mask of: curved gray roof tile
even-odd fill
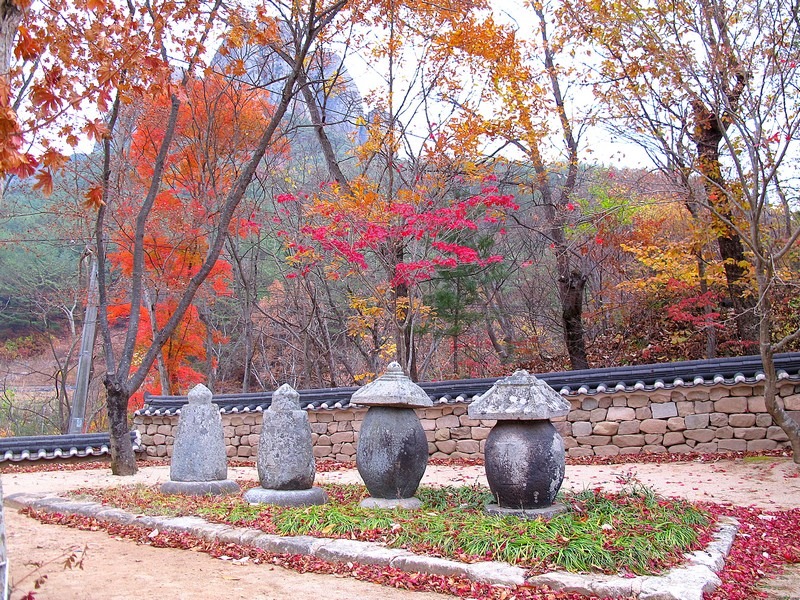
[[[6,438],[0,438],[0,462],[12,462],[44,460],[51,460],[61,458],[96,456],[106,455],[110,453],[110,437],[108,433],[97,433],[93,434],[68,434],[52,436],[25,436]],[[131,438],[135,452],[141,449],[141,437],[139,431],[130,431]]]

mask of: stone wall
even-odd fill
[[[773,422],[764,405],[762,386],[742,384],[732,386],[719,384],[644,391],[620,392],[567,396],[571,406],[570,414],[553,422],[563,437],[568,457],[667,452],[679,453],[694,452],[766,451],[788,446],[786,435]],[[495,422],[471,420],[466,413],[467,403],[451,403],[417,410],[427,437],[430,455],[436,458],[482,456],[487,436]],[[366,409],[309,410],[315,456],[319,459],[354,460],[359,429]],[[227,453],[230,458],[255,458],[261,426],[261,412],[222,414]],[[142,433],[142,445],[149,457],[170,457],[178,417],[137,414],[133,425]],[[800,385],[785,381],[778,389],[787,410],[800,422]]]
[[[467,403],[441,405],[417,411],[428,440],[431,457],[478,456],[482,453],[486,438],[495,421],[475,421],[466,417]],[[346,461],[355,460],[358,432],[367,408],[349,409],[319,410],[308,412],[315,457]],[[263,415],[259,412],[222,414],[223,428],[229,458],[250,458],[256,456]],[[175,431],[178,420],[177,416],[156,416],[136,415],[134,425],[142,435],[142,446],[149,457],[171,457]]]
[[[637,454],[641,452],[705,453],[773,450],[786,445],[787,437],[767,413],[763,396],[763,386],[741,385],[730,386],[715,385],[640,392],[569,397],[572,409],[563,422],[556,425],[564,437],[568,456],[607,456],[619,454]],[[779,390],[786,408],[791,411],[800,411],[800,387],[786,382]],[[792,416],[800,421],[800,412],[792,412]]]

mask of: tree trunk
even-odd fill
[[[413,332],[413,314],[411,308],[411,300],[408,287],[405,283],[399,283],[393,288],[394,298],[394,320],[396,324],[397,358],[412,381],[418,381],[416,354],[414,347]]]
[[[51,340],[51,348],[55,361],[58,366],[55,376],[58,408],[59,428],[60,433],[65,434],[69,432],[70,424],[70,414],[71,410],[67,388],[69,373],[73,355],[79,341],[73,332],[73,338],[68,351],[63,361],[60,361]]]
[[[241,337],[244,348],[243,353],[243,373],[241,383],[241,393],[248,393],[250,389],[250,384],[253,377],[252,360],[254,352],[254,337],[252,317],[252,308],[256,301],[255,294],[253,290],[257,280],[257,261],[247,257],[247,252],[244,256],[240,253],[237,239],[228,235],[227,243],[232,260],[232,264],[235,275],[234,280],[235,289],[233,296],[240,299],[240,309]],[[210,310],[206,309],[207,318],[204,322],[209,333],[211,329],[211,315]]]
[[[250,390],[250,385],[252,377],[253,336],[252,325],[252,321],[251,298],[249,286],[244,286],[245,300],[242,309],[243,342],[244,346],[244,366],[241,389],[242,393],[248,393]]]
[[[786,434],[789,439],[792,449],[794,462],[800,465],[800,425],[784,408],[778,401],[777,390],[777,376],[772,353],[762,345],[761,354],[765,374],[764,387],[764,395],[767,412],[772,416],[773,420]]]
[[[699,169],[703,176],[709,206],[721,216],[730,221],[733,217],[726,195],[731,192],[722,176],[720,158],[720,145],[724,139],[725,129],[721,116],[715,114],[699,101],[693,104],[695,122],[694,139],[698,155]],[[748,264],[740,236],[720,219],[715,218],[718,229],[717,241],[724,268],[730,300],[734,308],[738,336],[741,341],[755,344],[758,339],[758,324],[754,314],[755,301],[748,289],[746,278],[747,270],[743,265]]]
[[[303,97],[325,160],[331,175],[340,185],[344,194],[351,195],[352,191],[350,187],[349,182],[342,171],[333,146],[325,130],[325,126],[323,116],[320,111],[318,104],[305,72],[302,72],[298,80]]]
[[[396,348],[396,359],[412,381],[417,381],[418,375],[413,333],[414,319],[409,287],[407,283],[400,281],[391,284],[390,310],[394,313],[390,316],[394,329],[394,336]],[[390,281],[394,278],[396,266],[404,262],[405,256],[405,250],[403,242],[398,242],[384,246],[382,250],[382,256],[386,266],[387,277]]]
[[[485,326],[486,326],[487,335],[492,345],[493,349],[500,359],[501,364],[505,365],[509,362],[510,354],[508,351],[507,346],[501,344],[498,339],[491,320],[487,319]]]
[[[500,360],[502,365],[512,364],[515,357],[515,329],[509,318],[511,311],[506,307],[499,290],[495,293],[488,297],[484,306],[484,310],[487,316],[486,323],[487,334],[492,345]],[[502,341],[498,339],[496,332],[495,334],[493,323],[496,319],[502,336]]]
[[[13,129],[17,130],[4,132],[3,147],[9,147],[13,152],[17,150],[12,133],[19,133],[16,125],[16,115],[13,106],[9,76],[10,69],[18,27],[22,19],[23,14],[15,0],[0,0],[0,92],[4,97],[0,98],[0,107],[7,107],[14,112],[15,123]],[[8,180],[4,170],[0,179],[0,206],[3,202]]]
[[[706,317],[706,325],[705,329],[706,335],[706,358],[711,359],[716,357],[717,342],[715,326],[711,322],[712,307],[707,303],[703,308],[704,314]],[[702,295],[708,294],[708,284],[706,274],[705,264],[702,257],[702,252],[698,250],[697,254],[698,274],[700,290]]]
[[[565,341],[572,369],[585,369],[589,367],[586,355],[582,314],[584,291],[587,278],[578,267],[570,267],[570,259],[565,234],[563,218],[552,203],[552,194],[548,192],[544,197],[550,208],[551,235],[555,246],[559,280],[559,293],[561,301]],[[569,158],[566,179],[559,193],[560,198],[559,209],[563,210],[571,198],[577,184],[578,168],[578,139],[574,133],[571,121],[567,111],[552,47],[548,36],[547,21],[541,3],[534,6],[539,23],[544,63],[550,79],[552,94],[562,131],[565,149]],[[549,183],[540,152],[537,147],[535,166],[539,179],[540,190]]]
[[[156,358],[157,369],[159,374],[159,378],[161,393],[167,395],[172,393],[169,374],[167,370],[166,362],[164,358],[163,348],[158,354]],[[146,311],[149,318],[151,330],[151,335],[154,339],[158,332],[158,326],[156,316],[156,306],[147,287],[143,288],[143,296],[145,301]]]
[[[717,241],[723,261],[729,295],[734,309],[738,336],[741,342],[756,342],[758,326],[754,312],[754,299],[746,284],[746,277],[747,271],[741,265],[746,259],[741,241],[736,233],[724,236],[720,236]]]
[[[217,368],[214,358],[214,337],[212,331],[212,321],[210,311],[204,301],[197,304],[199,320],[205,325],[206,333],[204,344],[206,354],[205,363],[206,385],[212,392],[216,392]]]
[[[110,428],[110,434],[111,466],[112,474],[124,476],[134,475],[137,471],[137,466],[130,436],[130,429],[128,423],[127,407],[130,395],[124,387],[119,385],[109,377],[105,378],[104,383],[107,393],[107,404]]]
[[[771,320],[772,310],[769,295],[767,291],[774,277],[771,266],[762,261],[757,260],[755,265],[758,284],[761,300],[757,306],[759,321],[759,341],[760,353],[765,376],[764,385],[764,396],[767,412],[771,415],[773,420],[786,434],[791,444],[794,462],[800,465],[800,424],[789,414],[778,400],[777,387],[778,378],[774,362],[774,352],[771,340],[772,334],[772,324]]]
[[[559,276],[559,290],[561,299],[565,341],[572,369],[589,369],[584,339],[584,331],[582,317],[583,298],[587,278],[579,269],[573,268],[568,274]]]
[[[22,19],[23,14],[15,0],[0,0],[0,78],[4,78],[8,75],[10,68],[18,26]]]

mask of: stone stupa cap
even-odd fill
[[[188,394],[188,404],[212,404],[213,394],[204,384],[198,384],[190,390]]]
[[[290,411],[301,410],[300,403],[300,396],[298,392],[288,384],[283,384],[278,389],[273,392],[271,405],[267,410],[280,411]]]
[[[393,362],[388,365],[385,373],[369,384],[356,391],[351,398],[351,404],[371,406],[398,407],[402,408],[429,407],[433,405],[428,395],[424,390],[405,375],[401,366],[397,362]]]
[[[468,416],[473,419],[520,420],[543,420],[565,415],[569,412],[571,404],[545,382],[530,374],[525,370],[519,370],[512,375],[499,380],[468,407]]]

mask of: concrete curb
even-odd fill
[[[45,494],[18,493],[5,497],[5,505],[16,509],[28,507],[44,512],[80,515],[121,524],[189,534],[205,540],[256,547],[273,553],[311,555],[330,562],[350,562],[394,567],[404,571],[465,578],[493,585],[547,587],[551,590],[603,597],[636,597],[640,600],[702,600],[703,594],[715,590],[721,583],[717,574],[723,567],[739,527],[739,522],[731,518],[721,518],[710,544],[703,550],[686,554],[687,563],[660,576],[627,577],[553,572],[527,578],[525,569],[501,562],[465,563],[388,548],[377,543],[338,539],[327,539],[308,536],[283,536],[268,534],[256,529],[209,523],[198,517],[159,517],[139,515],[108,507],[96,502],[77,501]]]

